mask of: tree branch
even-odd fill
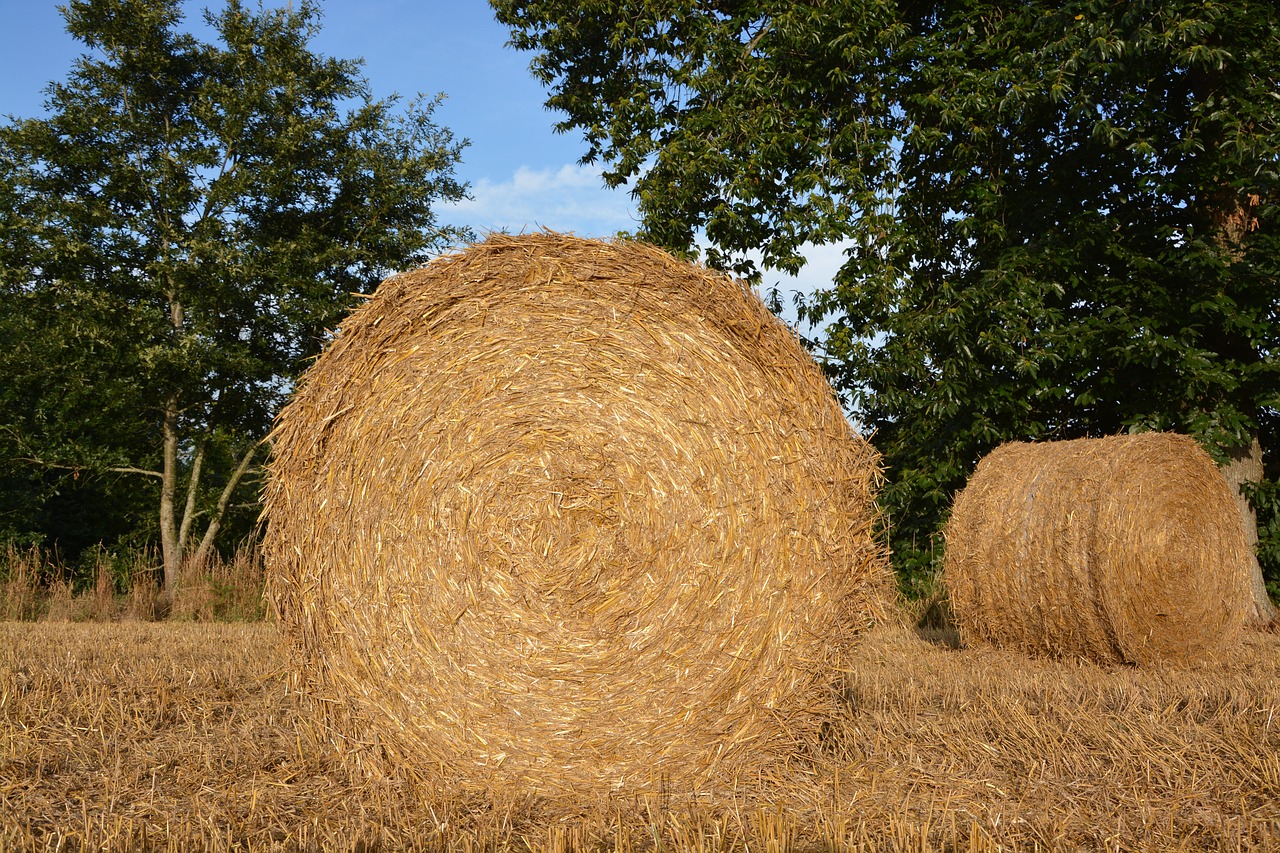
[[[194,557],[196,563],[200,564],[208,557],[235,490],[248,470],[259,447],[264,443],[265,439],[253,444],[241,459],[238,466],[229,479],[218,501],[207,528]]]
[[[109,473],[135,474],[163,479],[163,473],[158,471],[128,467],[111,467],[106,469]],[[53,467],[72,467],[70,466],[50,466]]]
[[[108,473],[133,474],[163,479],[163,472],[126,466],[112,466],[99,469],[86,465],[74,465],[50,462],[40,458],[27,456],[20,460],[49,469],[67,471],[78,473],[84,471],[100,471]]]
[[[192,463],[192,470],[189,478],[186,498],[178,535],[178,544],[180,553],[186,552],[190,536],[191,527],[196,514],[195,504],[207,445],[207,440],[202,439],[198,444]]]

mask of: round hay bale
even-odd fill
[[[297,653],[301,684],[326,709],[329,734],[347,750],[381,751],[414,773],[455,789],[539,794],[711,790],[763,775],[807,745],[840,708],[835,686],[855,634],[887,605],[887,558],[873,534],[879,455],[850,428],[822,374],[791,333],[745,285],[636,242],[607,243],[545,233],[498,237],[389,280],[347,320],[278,418],[265,502],[269,594]]]
[[[1092,439],[1002,445],[983,459],[956,500],[945,533],[944,577],[961,637],[1037,653],[1143,665],[1163,661],[1189,663],[1229,647],[1243,625],[1249,599],[1247,546],[1240,515],[1226,482],[1209,456],[1189,437],[1163,432]]]

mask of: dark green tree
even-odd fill
[[[1075,437],[1145,429],[1174,429],[1195,434],[1231,475],[1260,465],[1280,437],[1280,234],[1280,12],[1272,2],[1067,2],[701,2],[568,4],[560,0],[492,0],[516,47],[537,51],[532,68],[550,89],[549,105],[568,114],[559,128],[584,134],[587,160],[604,159],[608,181],[635,182],[645,237],[686,252],[701,235],[714,265],[758,276],[745,252],[761,249],[766,267],[794,269],[803,242],[851,241],[849,256],[836,281],[802,306],[802,319],[828,324],[820,349],[835,381],[886,457],[888,484],[884,494],[896,564],[907,582],[929,571],[940,551],[939,530],[955,493],[982,454],[1004,440]]]
[[[96,481],[103,496],[120,492],[119,476],[152,484],[153,520],[146,525],[162,547],[166,587],[176,584],[183,561],[208,556],[234,503],[253,500],[246,478],[263,458],[270,422],[297,375],[343,313],[390,270],[410,266],[467,235],[437,223],[433,203],[462,198],[466,189],[452,176],[463,145],[431,120],[437,100],[373,99],[359,62],[320,56],[308,44],[319,28],[320,8],[308,0],[280,9],[248,9],[238,0],[205,15],[217,43],[206,43],[183,31],[179,0],[73,0],[64,9],[68,31],[87,48],[64,81],[47,87],[47,118],[11,119],[0,130],[0,276],[4,302],[0,445],[5,452],[0,484],[63,493],[71,482]],[[8,518],[11,532],[31,519]]]

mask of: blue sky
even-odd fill
[[[531,55],[507,47],[508,31],[495,21],[485,0],[320,0],[324,13],[321,31],[311,45],[322,53],[343,58],[362,58],[374,96],[445,93],[447,98],[435,115],[438,122],[470,141],[456,174],[470,185],[471,200],[440,212],[443,220],[472,227],[479,235],[496,229],[517,233],[546,228],[602,238],[637,227],[635,207],[625,190],[606,190],[596,168],[577,164],[585,149],[578,136],[554,134],[552,127],[558,116],[542,106],[547,94],[527,71]],[[68,35],[53,0],[0,0],[0,115],[27,117],[42,114],[43,88],[50,80],[63,79],[82,47]],[[841,259],[838,247],[821,247],[810,252],[811,264],[797,280],[766,273],[765,286],[780,285],[784,293],[827,283]],[[219,0],[185,3],[191,28],[199,28],[203,7],[221,8]]]

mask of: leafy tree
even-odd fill
[[[151,533],[150,541],[156,541],[154,522],[139,529],[138,518],[147,518],[156,496],[138,487],[132,474],[108,473],[108,469],[126,467],[147,456],[145,436],[154,431],[138,395],[119,392],[105,397],[101,391],[117,381],[114,351],[88,326],[34,293],[5,295],[5,310],[0,315],[0,461],[0,549],[9,544],[48,546],[72,563],[80,552],[100,541],[125,542],[135,534]],[[35,464],[35,458],[59,460],[55,465]]]
[[[180,0],[73,0],[63,9],[69,32],[87,47],[64,81],[47,87],[47,118],[11,119],[0,131],[0,279],[8,317],[0,326],[5,348],[0,443],[8,453],[0,478],[57,491],[81,474],[112,495],[114,477],[142,477],[154,485],[152,529],[162,545],[166,587],[176,583],[183,560],[207,556],[257,462],[272,418],[305,361],[319,351],[333,322],[392,268],[414,264],[466,234],[438,224],[431,205],[465,195],[452,173],[463,145],[431,120],[438,100],[373,99],[358,62],[321,56],[309,48],[321,14],[310,0],[279,9],[249,10],[238,0],[204,16],[218,43],[206,43],[181,30]],[[11,533],[32,520],[10,517]]]
[[[559,0],[491,0],[517,47],[538,51],[532,68],[550,89],[549,105],[568,114],[559,129],[583,133],[587,160],[603,159],[611,183],[635,182],[645,237],[685,251],[702,235],[711,264],[758,276],[745,252],[759,248],[766,268],[795,269],[803,242],[851,241],[848,260],[831,286],[801,306],[803,320],[828,323],[821,348],[836,383],[885,455],[889,481],[884,496],[897,566],[907,583],[929,570],[941,549],[937,535],[953,496],[981,455],[1004,440],[1075,437],[1145,429],[1175,429],[1195,434],[1220,462],[1260,459],[1280,439],[1280,309],[1277,183],[1280,170],[1280,10],[1272,3],[955,0],[951,2],[725,0],[570,4]]]

